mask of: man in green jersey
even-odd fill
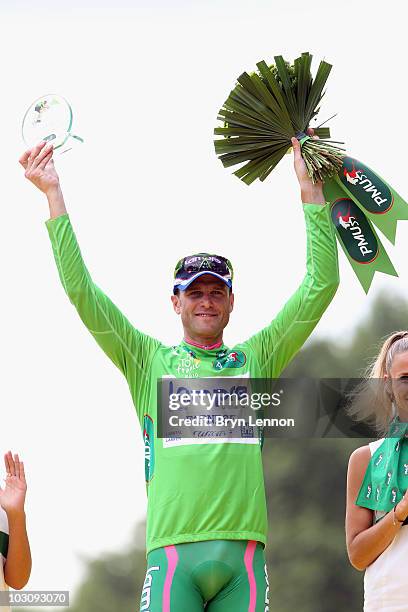
[[[181,316],[185,338],[176,346],[169,347],[135,329],[120,311],[94,283],[84,263],[69,219],[52,157],[52,146],[43,143],[26,152],[20,159],[27,178],[46,194],[50,209],[50,218],[46,223],[62,285],[85,325],[103,350],[126,377],[145,440],[145,462],[148,499],[147,532],[148,567],[141,600],[140,611],[191,612],[206,610],[212,612],[269,611],[268,590],[264,552],[267,534],[267,518],[260,445],[256,439],[222,441],[218,439],[165,439],[157,437],[157,380],[164,378],[203,378],[208,376],[267,378],[277,378],[309,336],[332,299],[338,286],[338,271],[336,241],[329,208],[325,202],[321,184],[313,185],[308,177],[297,140],[293,139],[295,169],[300,185],[307,230],[307,269],[303,282],[269,326],[230,350],[223,343],[223,332],[233,307],[232,268],[229,261],[220,256],[199,253],[181,260],[176,268],[172,300],[175,311]]]

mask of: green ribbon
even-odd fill
[[[307,135],[303,135],[305,136],[300,137],[299,141],[301,148],[305,142],[310,139],[311,139],[311,137]]]
[[[346,156],[343,160],[343,166],[337,178],[345,193],[361,207],[365,214],[391,242],[395,245],[396,229],[398,220],[408,219],[408,203],[383,179],[366,165],[356,159]]]
[[[393,421],[387,437],[374,453],[367,468],[360,490],[355,503],[360,506],[368,508],[374,511],[380,511],[389,512],[403,497],[408,487],[408,423],[401,423],[398,418]]]
[[[331,211],[332,221],[336,229],[337,237],[343,249],[365,292],[367,293],[371,285],[375,272],[377,271],[396,276],[398,275],[367,214],[355,197],[351,198],[339,180],[335,177],[324,182],[324,189],[325,199],[331,203]]]
[[[398,220],[408,219],[408,203],[383,179],[366,165],[354,158],[345,155],[342,167],[337,176],[324,182],[324,191],[326,199],[331,202],[332,212],[332,219],[335,226],[338,239],[364,290],[368,292],[374,275],[377,271],[396,276],[398,275],[375,230],[373,224],[395,245],[396,229]]]

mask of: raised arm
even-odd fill
[[[62,284],[70,300],[77,310],[83,322],[103,350],[128,379],[132,372],[137,376],[145,373],[154,352],[160,346],[160,342],[136,330],[127,319],[103,292],[94,284],[82,258],[80,250],[68,216],[58,176],[52,158],[52,146],[41,144],[28,151],[19,159],[25,170],[25,176],[47,196],[50,212],[50,218],[46,223],[51,241],[55,259]]]
[[[355,504],[368,465],[371,457],[369,446],[364,446],[353,452],[350,458],[347,477],[346,533],[347,550],[350,562],[357,570],[363,571],[380,556],[392,542],[408,515],[408,492],[398,504],[379,521],[373,525],[373,510]]]
[[[29,543],[26,528],[26,520],[24,508],[26,492],[27,489],[24,470],[24,464],[19,459],[18,454],[14,455],[9,451],[4,457],[5,464],[7,475],[4,489],[0,488],[0,505],[5,511],[7,516],[9,533],[8,538],[8,548],[4,570],[4,577],[7,585],[15,589],[22,589],[27,583],[29,579],[31,571],[31,556]]]
[[[321,183],[313,185],[307,174],[306,168],[301,155],[299,142],[294,137],[292,141],[294,152],[294,167],[299,182],[306,223],[307,247],[306,275],[299,287],[275,318],[272,323],[251,338],[247,342],[257,355],[262,375],[266,377],[278,377],[310,335],[333,298],[339,283],[337,248],[334,227],[331,221],[329,204],[325,202]]]

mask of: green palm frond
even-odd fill
[[[311,73],[312,55],[306,51],[290,65],[281,55],[274,58],[275,64],[268,66],[264,60],[257,63],[258,72],[249,74],[245,72],[238,77],[236,86],[230,93],[219,112],[218,119],[224,126],[215,128],[214,135],[222,137],[214,141],[216,152],[225,167],[243,164],[234,174],[249,185],[256,179],[263,181],[279,162],[291,146],[291,138],[295,136],[302,140],[302,154],[309,174],[313,182],[319,181],[337,174],[342,165],[343,150],[330,140],[330,131],[328,127],[315,128],[315,134],[320,140],[304,138],[311,121],[318,113],[324,90],[332,66],[325,61],[321,61],[314,80]]]

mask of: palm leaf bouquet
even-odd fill
[[[319,106],[324,94],[324,89],[332,66],[325,61],[321,61],[314,79],[311,73],[312,55],[307,52],[295,59],[292,66],[281,56],[275,56],[273,65],[268,65],[264,60],[257,63],[258,70],[250,74],[245,72],[237,79],[237,83],[220,110],[217,119],[224,124],[214,130],[214,135],[223,137],[214,141],[215,151],[225,167],[243,164],[234,174],[249,185],[258,178],[263,182],[291,147],[291,138],[295,136],[301,141],[302,153],[308,173],[314,183],[335,176],[341,168],[345,150],[335,145],[344,144],[331,141],[329,128],[320,126],[313,131],[319,139],[314,139],[307,135],[307,129],[320,110]]]

